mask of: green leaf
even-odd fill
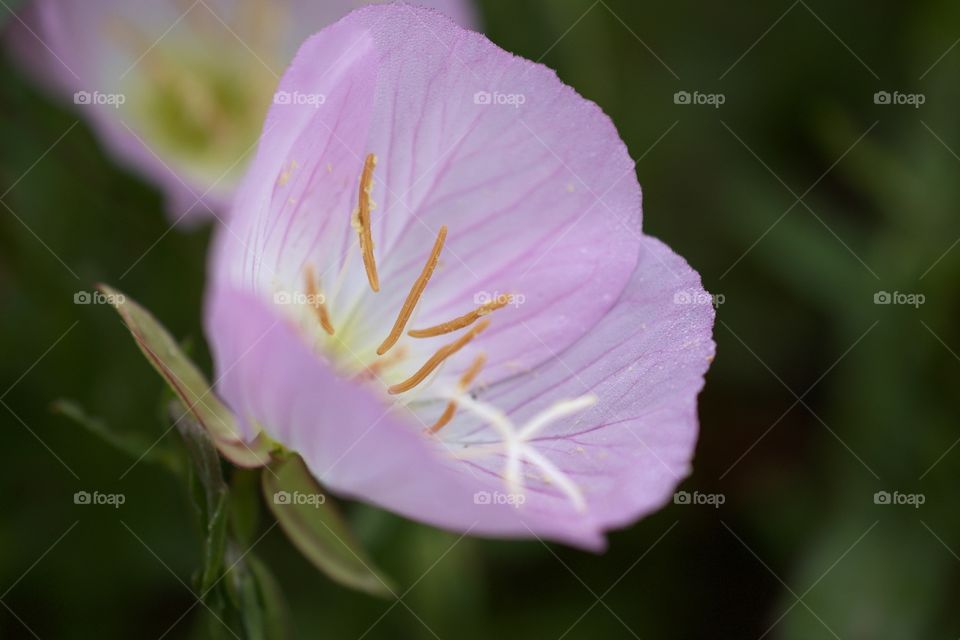
[[[193,418],[209,432],[216,446],[225,457],[236,465],[249,468],[263,466],[269,462],[272,445],[269,439],[262,433],[251,443],[244,442],[237,427],[234,416],[216,396],[202,373],[185,355],[167,330],[147,311],[120,292],[106,285],[98,285],[100,289],[118,312],[141,350],[151,364],[166,381],[172,390],[180,399]]]
[[[254,540],[260,521],[260,504],[259,495],[260,485],[259,474],[257,470],[238,469],[232,474],[230,486],[230,524],[233,538],[240,544],[249,546]]]
[[[243,632],[242,636],[246,640],[285,640],[294,637],[290,619],[289,609],[276,581],[264,564],[246,549],[231,544],[228,553],[231,568],[228,577],[222,582],[223,590],[218,586],[231,606],[228,611],[234,615]]]
[[[203,564],[198,581],[199,592],[204,595],[215,585],[223,569],[227,537],[229,494],[227,485],[223,477],[220,458],[208,432],[188,415],[180,420],[177,425],[192,463],[192,480],[194,500],[199,512],[204,532]],[[170,403],[170,413],[175,416],[182,413],[182,406],[177,400]]]
[[[51,410],[54,414],[61,415],[71,420],[116,449],[136,460],[141,460],[163,465],[175,473],[179,473],[181,467],[174,452],[160,445],[154,445],[137,433],[118,432],[107,426],[103,420],[90,415],[76,402],[66,399],[59,399],[52,403]]]
[[[204,565],[199,585],[200,593],[205,594],[214,586],[219,578],[224,567],[224,553],[227,541],[228,503],[227,492],[223,492],[209,514],[204,545]]]
[[[177,428],[182,437],[193,466],[194,473],[199,482],[203,494],[200,500],[201,505],[207,512],[219,501],[219,496],[227,492],[227,486],[222,473],[221,462],[211,437],[205,429],[189,416],[183,416],[177,423]],[[183,412],[182,405],[178,400],[170,401],[169,410],[170,415],[174,417],[182,416]]]
[[[240,608],[246,640],[267,640],[268,637],[265,632],[265,617],[254,576],[247,574],[239,582],[238,588],[241,605]]]
[[[291,541],[317,568],[342,585],[382,597],[394,597],[396,592],[371,564],[362,548],[357,544],[337,508],[326,496],[299,456],[291,455],[285,459],[276,461],[261,472],[262,485],[266,502]]]
[[[257,558],[250,554],[245,561],[253,576],[256,585],[259,604],[259,610],[264,628],[264,637],[274,640],[281,640],[294,637],[289,609],[278,582],[266,566]]]

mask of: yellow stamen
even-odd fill
[[[359,241],[364,264],[371,289],[375,292],[379,292],[379,282],[373,250],[370,215],[371,209],[371,198],[373,173],[376,163],[376,156],[370,152],[365,160],[361,176],[358,197],[358,207],[356,211],[356,221],[358,228]]]
[[[459,388],[465,392],[479,373],[486,361],[486,356],[480,353],[459,380]],[[441,415],[437,422],[428,429],[428,433],[434,434],[451,421],[455,414],[457,406],[456,401],[450,401]]]
[[[323,298],[319,293],[315,276],[312,267],[308,266],[305,273],[307,294],[309,302],[313,308],[322,327],[330,336],[334,335],[334,328],[332,324]]]
[[[454,319],[425,329],[413,330],[409,331],[408,335],[415,338],[426,338],[441,335],[455,331],[470,325],[478,319],[506,305],[510,299],[509,295],[499,296],[494,300],[483,304],[476,309]]]
[[[484,320],[471,329],[455,341],[440,348],[419,370],[406,380],[388,388],[388,393],[397,394],[410,390],[425,379],[431,373],[445,360],[456,353],[475,337],[489,326],[490,320]]]
[[[377,350],[377,355],[382,355],[392,347],[400,337],[402,332],[434,271],[437,265],[447,234],[447,228],[444,224],[440,229],[429,257],[420,274],[414,283],[401,309],[390,333]]]

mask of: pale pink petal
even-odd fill
[[[588,510],[580,514],[562,492],[540,480],[541,472],[529,464],[527,508],[533,513],[584,519],[600,530],[624,526],[668,502],[678,483],[689,474],[698,429],[697,398],[716,347],[711,337],[714,315],[711,297],[702,288],[698,274],[658,239],[645,239],[638,268],[618,304],[588,335],[535,372],[482,389],[476,397],[502,409],[518,426],[555,402],[590,394],[598,398],[596,406],[549,426],[532,441],[532,446],[566,474],[582,490]],[[453,424],[446,426],[445,440],[451,445],[478,446],[498,440],[496,433],[462,410]],[[494,474],[504,466],[501,456],[494,456],[477,463]]]
[[[501,50],[481,35],[462,29],[438,13],[399,5],[360,10],[307,41],[279,87],[286,95],[324,96],[320,106],[274,105],[249,182],[233,213],[233,232],[222,235],[215,270],[233,285],[270,294],[279,286],[300,286],[304,266],[312,263],[328,282],[338,276],[348,252],[358,253],[356,234],[350,224],[362,162],[367,153],[376,153],[373,229],[382,288],[371,295],[357,256],[345,274],[344,293],[330,309],[335,318],[349,316],[365,342],[356,351],[379,344],[421,268],[442,224],[450,228],[440,265],[422,298],[414,324],[423,327],[461,315],[495,294],[514,294],[520,303],[496,311],[492,328],[474,345],[489,355],[488,375],[500,378],[531,368],[590,329],[614,303],[634,268],[640,239],[641,200],[632,162],[612,123],[599,108],[562,83],[551,70]],[[450,337],[409,342],[416,360],[421,361]],[[468,348],[448,367],[451,373],[463,368],[476,351]]]
[[[247,294],[213,294],[208,311],[208,331],[218,365],[219,391],[247,425],[261,425],[269,434],[302,455],[319,481],[341,495],[362,499],[423,522],[458,531],[500,537],[539,537],[595,550],[604,548],[603,531],[626,525],[663,505],[688,472],[697,433],[696,398],[715,350],[711,334],[714,313],[694,271],[658,240],[646,239],[639,268],[616,308],[585,338],[531,375],[500,383],[479,393],[479,400],[501,406],[518,425],[557,401],[592,392],[600,402],[579,416],[554,424],[529,444],[582,490],[587,508],[581,512],[556,486],[543,483],[541,469],[526,464],[524,503],[519,508],[504,504],[477,504],[476,494],[505,494],[503,456],[458,461],[451,458],[467,448],[499,442],[494,433],[461,408],[457,418],[441,432],[441,441],[423,435],[425,412],[419,416],[400,407],[389,408],[379,393],[339,377],[312,352],[283,317]]]
[[[221,291],[208,298],[207,324],[217,368],[217,390],[239,417],[248,437],[262,427],[268,434],[301,455],[321,484],[341,496],[360,499],[435,526],[478,535],[524,537],[534,532],[543,537],[593,549],[602,546],[602,535],[585,522],[556,520],[549,514],[541,516],[503,504],[477,504],[475,493],[502,490],[501,481],[453,459],[442,445],[420,433],[424,426],[413,413],[401,407],[390,409],[381,394],[339,376],[304,346],[302,340],[280,315],[250,295]]]
[[[438,526],[490,536],[547,538],[593,549],[604,546],[603,531],[627,524],[661,505],[688,470],[697,431],[696,398],[713,351],[711,307],[695,272],[663,244],[640,235],[640,195],[629,157],[607,117],[541,66],[518,59],[434,13],[401,5],[357,11],[306,42],[278,88],[287,99],[271,108],[258,154],[212,257],[207,327],[223,395],[239,415],[302,454],[318,479],[333,490]],[[427,288],[414,327],[445,320],[476,307],[476,294],[524,294],[524,304],[495,311],[490,330],[457,356],[431,385],[397,399],[384,393],[382,381],[351,378],[372,361],[370,349],[383,339],[441,224],[450,228],[442,263]],[[382,291],[374,295],[367,285],[351,223],[363,160],[367,153],[377,154],[374,227]],[[504,435],[473,412],[503,410],[518,429],[534,416],[587,393],[597,396],[597,406],[551,424],[527,441],[510,445],[524,460],[484,450],[503,445]],[[269,302],[278,291],[302,289],[307,268],[318,271],[337,333],[326,336],[308,308],[299,314]],[[491,360],[453,421],[432,438],[422,432],[441,414],[452,385],[472,356],[482,350]],[[474,496],[513,492],[506,480],[521,473],[526,502],[520,506],[475,503]],[[455,336],[407,342],[415,354],[403,367],[418,366],[430,352]],[[473,100],[478,89],[526,96],[516,107]]]

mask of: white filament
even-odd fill
[[[535,415],[518,429],[504,412],[489,403],[479,401],[457,388],[450,388],[443,396],[476,415],[493,428],[502,439],[500,443],[476,446],[456,453],[455,457],[462,459],[502,452],[507,457],[502,475],[509,492],[518,495],[523,493],[522,461],[526,461],[541,471],[546,482],[555,486],[566,496],[578,511],[585,511],[587,506],[582,490],[561,469],[533,447],[530,440],[550,424],[593,406],[597,401],[596,396],[589,395],[569,400],[559,401]]]

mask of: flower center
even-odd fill
[[[404,394],[422,385],[450,358],[462,349],[490,326],[490,320],[484,317],[507,304],[505,298],[482,304],[477,308],[451,320],[428,328],[408,330],[406,336],[417,339],[437,337],[463,329],[468,329],[456,339],[439,347],[418,369],[401,381],[387,385],[386,392],[391,395]],[[358,377],[379,379],[406,359],[409,350],[398,344],[436,269],[446,241],[448,229],[444,224],[439,230],[435,241],[423,267],[411,287],[389,332],[376,350],[377,359],[361,368]],[[375,207],[371,197],[377,158],[373,153],[366,155],[360,177],[356,206],[351,217],[351,224],[356,232],[367,281],[373,293],[381,291],[372,235],[372,212]],[[304,272],[305,299],[323,331],[335,340],[339,339],[325,297],[321,292],[320,285],[312,266],[308,265]],[[480,354],[460,379],[460,386],[465,392],[477,377],[486,359]],[[451,400],[440,419],[426,431],[436,433],[453,418],[457,404]]]
[[[560,469],[532,447],[531,440],[549,424],[583,410],[597,402],[593,395],[557,402],[535,416],[519,429],[498,409],[476,399],[476,394],[470,392],[486,362],[486,356],[480,352],[464,371],[455,385],[447,386],[423,400],[446,401],[445,409],[432,425],[425,429],[426,434],[434,436],[453,420],[460,404],[488,424],[501,438],[500,442],[475,446],[463,444],[451,452],[458,460],[479,455],[492,456],[502,455],[506,458],[503,476],[510,491],[523,492],[522,468],[525,463],[538,468],[545,483],[556,486],[580,511],[586,507],[581,490]],[[407,330],[406,336],[416,340],[434,338],[466,329],[459,337],[439,347],[419,368],[398,382],[387,384],[384,377],[398,378],[396,369],[406,363],[410,346],[402,342],[405,330],[437,267],[447,238],[448,228],[442,224],[421,271],[412,284],[391,328],[376,350],[376,358],[354,374],[357,379],[381,381],[389,395],[396,396],[429,387],[439,368],[490,326],[492,320],[488,316],[511,301],[511,295],[501,295],[453,319],[425,328]],[[375,207],[371,197],[377,157],[371,153],[366,156],[360,175],[357,202],[350,220],[356,233],[368,285],[373,293],[381,291],[371,227],[371,214]],[[342,333],[338,333],[313,268],[309,264],[304,271],[306,302],[326,337],[349,351]],[[345,269],[350,264],[346,259],[337,280],[342,283]],[[405,396],[398,399],[401,404],[409,404],[414,398]],[[351,352],[355,360],[362,363],[361,359]]]

